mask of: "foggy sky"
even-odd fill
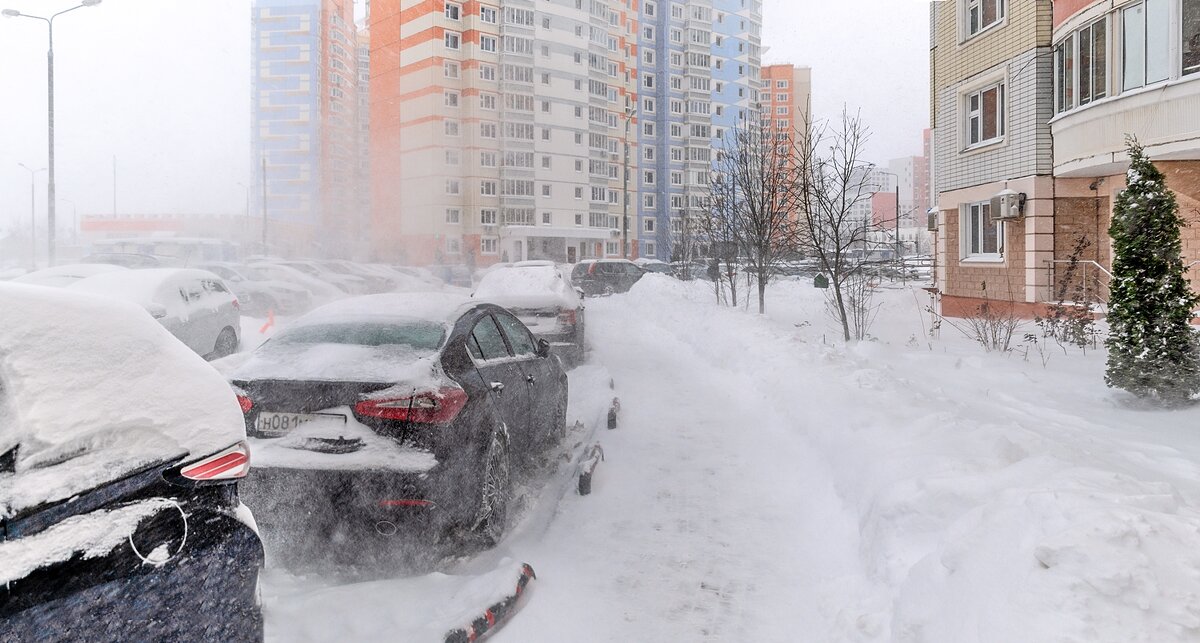
[[[59,228],[70,227],[73,200],[80,215],[113,212],[113,156],[117,159],[117,210],[122,213],[241,213],[245,206],[245,186],[252,183],[249,158],[250,86],[250,18],[247,0],[104,0],[99,6],[78,9],[55,20],[56,156]],[[928,7],[923,0],[764,0],[764,63],[789,62],[813,67],[814,109],[818,119],[838,116],[843,103],[861,111],[874,132],[868,153],[875,162],[920,152],[920,132],[928,124]],[[20,161],[36,169],[46,166],[46,23],[25,18],[0,18],[0,229],[28,228],[30,175],[16,164]],[[0,7],[46,16],[78,4],[73,0],[0,0]],[[45,224],[45,172],[37,176],[36,214],[41,237]]]

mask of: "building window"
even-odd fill
[[[480,167],[496,167],[498,157],[496,152],[484,151],[480,155]]]
[[[444,103],[447,108],[458,108],[460,96],[458,92],[454,91],[446,91],[444,94]]]
[[[495,81],[496,77],[496,68],[492,65],[481,65],[479,68],[479,75],[481,80],[488,81]]]
[[[480,223],[483,225],[496,225],[497,221],[497,210],[493,209],[480,209]]]
[[[460,151],[456,149],[445,151],[445,164],[449,166],[456,166],[460,165],[461,161]]]
[[[652,217],[647,217],[643,219],[643,231],[646,233],[654,233],[655,231],[656,220]]]
[[[1005,86],[1003,82],[966,95],[965,102],[967,116],[966,123],[966,141],[968,147],[993,143],[1002,140],[1005,133]]]
[[[497,193],[497,183],[494,181],[482,181],[480,184],[480,194],[484,196],[495,196]]]
[[[461,36],[458,32],[446,31],[444,34],[444,44],[446,48],[454,50],[460,49],[461,41]]]
[[[444,120],[444,135],[456,137],[460,135],[460,123],[456,120]]]
[[[542,168],[546,169],[550,169],[552,166],[551,156],[542,156],[541,160]]]
[[[482,138],[489,138],[493,139],[497,137],[497,127],[495,122],[480,122],[480,134]]]
[[[552,225],[552,221],[553,221],[551,212],[543,212],[542,217],[542,221],[543,225]]]
[[[1125,8],[1121,11],[1122,29],[1122,89],[1129,90],[1167,80],[1171,74],[1170,53],[1170,23],[1171,3],[1167,0],[1146,0]]]
[[[552,196],[552,186],[549,184],[543,184],[541,191],[542,196],[547,198]]]
[[[461,224],[461,210],[457,208],[446,208],[446,224]]]
[[[1104,98],[1107,94],[1107,22],[1102,19],[1070,35],[1055,48],[1056,94],[1056,111],[1061,112]]]
[[[480,9],[480,20],[485,23],[492,24],[497,24],[497,10],[492,7],[482,6]]]
[[[655,208],[656,200],[656,195],[653,193],[643,194],[643,207],[647,209],[651,209]]]
[[[1194,73],[1200,73],[1200,0],[1183,0],[1181,11],[1182,44],[1181,48],[1182,64],[1182,75],[1188,75]]]
[[[605,243],[605,252],[606,256],[616,256],[620,254],[620,247],[619,242],[610,241]]]
[[[647,185],[654,185],[656,181],[655,172],[651,170],[644,171],[643,183]]]
[[[992,221],[990,215],[990,206],[988,202],[963,205],[961,211],[962,223],[960,233],[962,241],[961,257],[966,258],[1001,258],[1003,251],[1004,223],[997,221]]]
[[[446,252],[450,255],[459,255],[461,252],[461,239],[451,238],[446,240]]]
[[[495,94],[485,93],[480,93],[480,105],[483,110],[495,111],[497,102]]]
[[[446,179],[445,184],[445,193],[448,195],[459,195],[461,192],[461,185],[459,179]]]
[[[643,256],[650,257],[655,257],[657,253],[656,252],[656,243],[652,241],[647,241],[643,243],[644,249]]]
[[[493,36],[480,35],[480,50],[487,52],[497,52],[497,38]]]
[[[459,78],[459,72],[460,68],[458,62],[448,61],[444,61],[444,77],[455,79]]]
[[[965,4],[966,32],[967,37],[973,36],[990,27],[1003,21],[1005,16],[1006,0],[966,0]]]
[[[444,12],[446,19],[459,20],[461,17],[461,7],[458,3],[446,2]]]
[[[496,237],[481,237],[481,254],[486,255],[497,255],[499,250],[499,239]]]
[[[583,187],[575,187],[574,192],[574,198],[577,200],[582,200],[583,196]]]

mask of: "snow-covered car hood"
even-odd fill
[[[505,307],[522,309],[553,308],[576,309],[581,303],[578,294],[557,268],[552,266],[516,266],[495,269],[484,275],[472,297],[476,299]]]
[[[244,417],[227,383],[213,368],[133,303],[109,300],[70,289],[63,290],[13,284],[0,284],[0,455],[16,447],[15,473],[0,473],[0,517],[64,499],[156,463],[212,454],[245,438]]]

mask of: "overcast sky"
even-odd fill
[[[245,0],[104,0],[100,6],[79,9],[56,19],[56,178],[61,226],[69,225],[73,201],[80,214],[112,212],[113,205],[113,156],[117,166],[117,210],[123,213],[184,212],[242,212],[249,178],[249,3]],[[766,62],[790,62],[813,67],[814,105],[818,119],[837,116],[843,104],[859,109],[874,132],[869,154],[877,162],[920,152],[920,133],[928,122],[928,4],[921,0],[764,0]],[[36,169],[46,167],[46,24],[25,18],[0,18],[0,211],[0,228],[29,225],[29,173],[17,166],[20,161]],[[76,5],[75,0],[0,0],[0,6],[43,16]],[[37,175],[37,215],[40,229],[45,225],[45,172]]]

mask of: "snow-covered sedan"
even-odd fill
[[[197,353],[212,359],[224,357],[236,351],[240,341],[240,304],[218,275],[202,270],[167,268],[104,272],[70,284],[69,289],[129,301],[140,305],[182,342]]]
[[[311,533],[349,528],[390,535],[415,512],[434,525],[438,533],[490,545],[503,535],[510,488],[510,469],[557,442],[566,426],[567,378],[546,342],[537,340],[518,319],[500,307],[455,295],[427,293],[371,295],[340,301],[312,311],[275,334],[229,377],[244,411],[256,468],[247,485],[246,500],[265,520]]]
[[[22,283],[53,287],[66,287],[80,280],[99,274],[110,272],[118,272],[128,270],[128,268],[111,264],[93,263],[95,264],[67,264],[39,270],[27,273],[12,280],[13,283]]]
[[[581,361],[586,349],[584,308],[582,298],[563,269],[548,261],[526,261],[494,269],[484,274],[472,296],[478,300],[494,303],[510,310],[539,338],[548,341],[555,350],[571,364]]]
[[[252,278],[243,267],[231,262],[211,262],[197,265],[198,269],[209,271],[221,277],[237,296],[243,310],[264,315],[270,312],[285,314],[299,314],[311,309],[312,296],[307,290],[294,284],[278,280],[261,280]]]
[[[238,500],[237,484],[249,468],[243,419],[226,381],[135,305],[58,289],[0,283],[0,641],[78,640],[109,641],[189,640],[251,641],[262,639],[262,622],[256,588],[264,552],[251,514]]]

